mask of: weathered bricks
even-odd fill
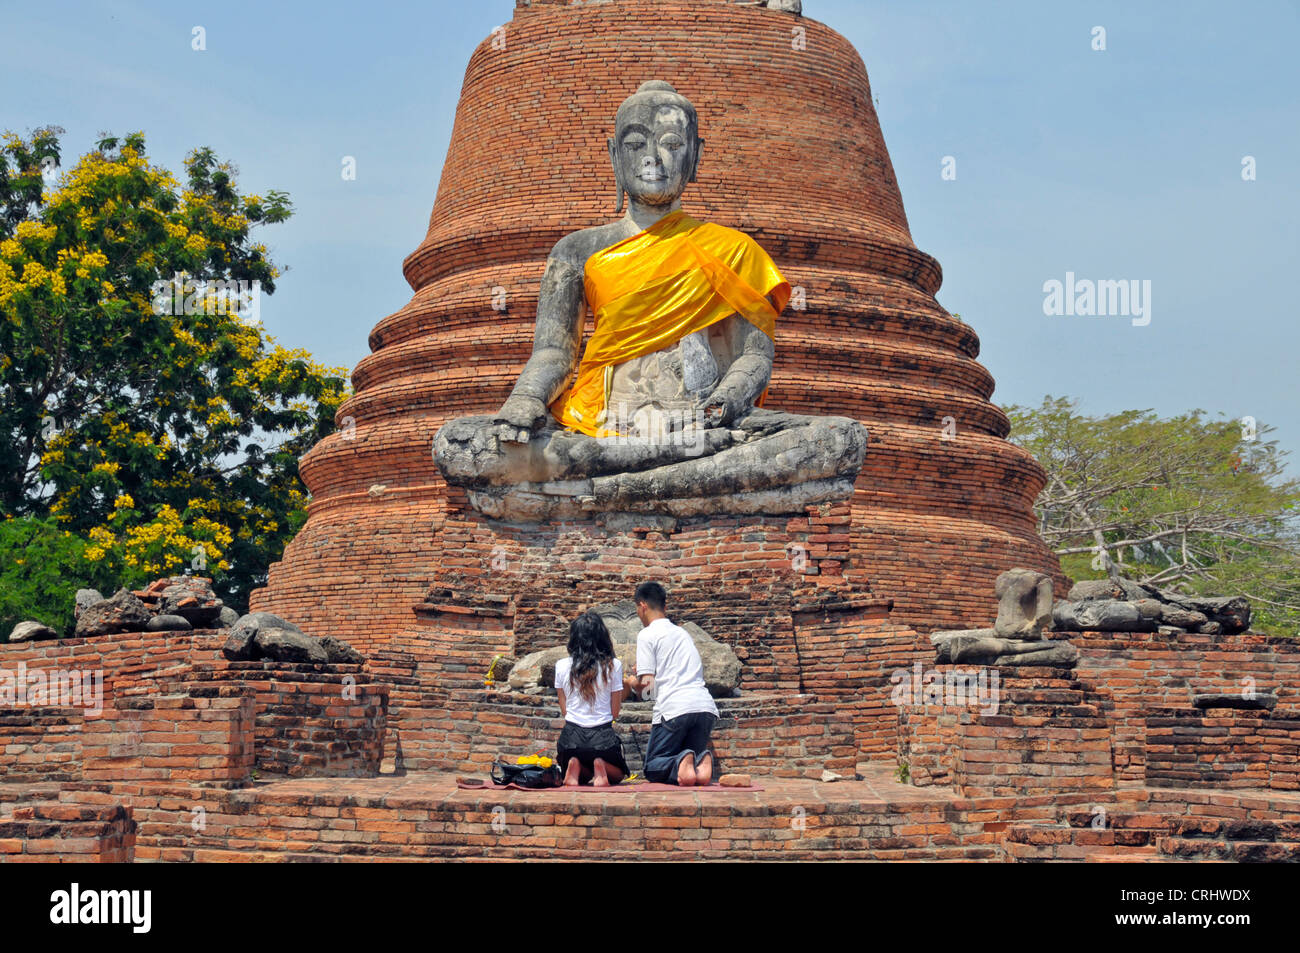
[[[979,363],[976,332],[936,303],[940,266],[914,247],[861,58],[843,37],[815,20],[800,20],[807,46],[791,45],[790,18],[748,5],[620,0],[601,4],[534,5],[519,9],[497,45],[487,39],[470,59],[427,235],[403,266],[414,297],[370,332],[371,353],[353,370],[355,393],[338,412],[351,425],[312,448],[299,468],[313,498],[308,521],[253,599],[253,608],[280,612],[318,635],[333,631],[367,651],[381,647],[410,622],[410,606],[423,597],[432,567],[459,566],[460,550],[434,539],[433,531],[447,513],[448,492],[430,457],[431,437],[450,417],[498,410],[530,352],[545,256],[565,233],[613,219],[613,187],[605,145],[618,104],[646,76],[668,79],[696,105],[707,146],[699,177],[683,198],[690,214],[746,231],[765,247],[804,299],[777,321],[776,362],[767,406],[799,413],[845,415],[864,421],[873,438],[853,502],[851,525],[832,527],[827,543],[847,542],[856,564],[869,566],[877,596],[895,600],[897,623],[927,629],[993,621],[992,582],[1002,569],[1030,565],[1061,577],[1056,560],[1036,534],[1031,504],[1044,483],[1043,471],[1026,453],[1006,442],[1008,419],[990,400],[994,380]],[[742,539],[716,555],[749,555],[754,569],[774,567],[770,556]],[[772,160],[800,168],[800,176],[770,176]],[[505,290],[505,310],[493,310],[495,288]],[[838,559],[825,559],[823,572],[836,575]],[[506,130],[518,148],[499,148]]]
[[[1203,786],[1221,789],[1249,788],[1300,791],[1300,712],[1215,709],[1192,709],[1156,708],[1145,713],[1145,776],[1147,785],[1179,787]]]

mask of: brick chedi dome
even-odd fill
[[[454,564],[458,553],[436,551],[433,541],[448,492],[431,456],[432,437],[449,418],[499,409],[531,351],[539,283],[549,250],[565,233],[613,219],[616,194],[606,146],[618,104],[647,78],[668,80],[697,106],[705,145],[699,175],[682,199],[690,215],[743,230],[759,241],[806,300],[805,309],[788,308],[777,322],[776,363],[767,406],[794,412],[851,416],[867,425],[871,443],[853,501],[853,561],[867,572],[875,595],[895,600],[894,618],[921,631],[992,623],[994,577],[1013,565],[1040,569],[1062,580],[1057,561],[1037,535],[1031,506],[1046,477],[1032,457],[1006,441],[1008,419],[990,400],[995,382],[978,360],[978,336],[935,302],[941,267],[914,246],[862,62],[854,48],[831,28],[798,15],[717,0],[567,4],[520,1],[512,22],[480,44],[470,59],[427,235],[403,266],[415,295],[405,307],[377,323],[369,338],[371,352],[353,371],[355,394],[338,412],[342,428],[302,458],[301,474],[312,495],[309,519],[253,598],[253,608],[277,612],[312,630],[376,645],[409,624],[434,568]]]

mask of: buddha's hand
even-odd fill
[[[493,419],[499,438],[510,442],[528,443],[532,435],[543,427],[548,417],[547,406],[539,399],[524,395],[512,395],[506,401]]]
[[[728,394],[718,390],[706,399],[701,408],[701,417],[706,428],[716,428],[729,427],[734,422],[740,411],[740,404]]]

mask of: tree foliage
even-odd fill
[[[38,621],[60,632],[72,631],[74,619],[74,602],[77,589],[107,587],[113,584],[104,566],[84,558],[89,542],[60,527],[55,520],[23,517],[0,521],[0,642],[7,638],[14,625],[25,620]]]
[[[228,601],[240,609],[304,519],[305,496],[297,475],[297,458],[333,428],[333,414],[346,395],[345,370],[317,366],[305,350],[280,347],[251,316],[256,294],[273,294],[280,271],[252,230],[287,219],[293,210],[286,194],[241,195],[234,168],[203,147],[187,156],[184,183],[148,160],[143,133],[105,138],[55,181],[46,168],[58,162],[60,129],[41,129],[24,139],[7,133],[0,148],[0,518],[52,517],[61,529],[85,541],[84,559],[105,564],[126,584],[188,567],[209,576]],[[224,282],[249,289],[243,300],[224,292]]]
[[[1039,533],[1061,557],[1064,571],[1077,579],[1118,575],[1193,594],[1248,596],[1255,605],[1256,629],[1294,636],[1300,622],[1300,484],[1285,473],[1285,455],[1267,435],[1273,429],[1254,421],[1213,419],[1200,409],[1163,420],[1147,409],[1094,417],[1080,415],[1075,401],[1048,396],[1039,408],[1008,407],[1013,440],[1033,454],[1048,472],[1048,483],[1035,504]]]

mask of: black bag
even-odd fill
[[[559,787],[562,783],[563,777],[558,766],[543,767],[537,764],[516,764],[498,760],[492,765],[491,774],[493,782],[498,785],[514,784],[520,787],[537,789]]]

